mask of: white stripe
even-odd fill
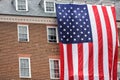
[[[88,61],[89,63],[88,58],[89,52],[88,54],[89,50],[88,47],[88,43],[84,43],[83,46],[83,54],[84,52],[83,57],[83,68],[84,80],[89,80],[88,69]]]
[[[114,60],[115,51],[116,43],[116,32],[114,19],[111,8],[109,5],[107,8],[107,12],[109,12],[109,14],[108,14],[110,22],[112,33],[113,46],[113,57],[112,61],[115,61]],[[112,69],[113,67],[113,62],[112,63]],[[111,76],[112,78],[112,75]]]
[[[73,64],[73,70],[74,76],[74,80],[78,80],[78,49],[77,44],[72,44],[72,52]]]
[[[104,80],[109,80],[109,71],[108,67],[109,69],[108,64],[108,46],[107,37],[107,33],[106,26],[107,26],[105,22],[102,10],[101,6],[97,6],[100,17],[100,18],[102,25],[102,29],[103,33],[102,31],[103,35],[102,34],[103,38],[103,66],[104,76]]]
[[[89,18],[90,16],[91,26],[93,39],[93,47],[94,51],[93,49],[93,54],[94,60],[93,58],[94,71],[94,80],[99,80],[98,66],[98,39],[97,32],[96,23],[94,15],[93,10],[91,5],[88,5],[88,10],[90,14]]]
[[[64,53],[64,80],[69,80],[68,73],[68,65],[67,52],[67,45],[65,44],[63,44],[63,47],[64,51],[63,49]]]

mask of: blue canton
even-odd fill
[[[59,41],[63,43],[81,43],[88,42],[92,42],[92,34],[90,22],[89,16],[88,12],[87,5],[78,5],[72,4],[68,5],[62,4],[63,5],[56,4],[57,11],[55,12],[57,12],[58,26],[59,37]]]

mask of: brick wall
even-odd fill
[[[50,80],[49,67],[49,58],[59,58],[59,47],[57,43],[47,43],[47,31],[46,26],[48,25],[38,24],[26,24],[29,26],[29,30],[30,40],[29,42],[18,42],[17,29],[17,24],[20,24],[18,23],[8,23],[0,22],[0,80]],[[30,55],[31,65],[31,70],[32,78],[30,79],[20,79],[19,76],[19,62],[18,60],[21,55],[23,56],[26,55]]]

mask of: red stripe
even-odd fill
[[[79,80],[83,80],[84,79],[83,76],[84,76],[83,73],[83,44],[78,44],[78,70]]]
[[[73,65],[72,52],[72,44],[67,44],[67,51],[68,63],[68,70],[69,76],[69,80],[73,80],[74,79],[73,70]]]
[[[115,53],[114,57],[114,61],[113,66],[114,64],[113,69],[113,73],[112,71],[113,79],[111,80],[117,80],[117,67],[118,55],[118,44],[117,46],[118,42],[118,31],[116,21],[116,14],[115,7],[113,7],[111,8],[114,19],[114,21],[116,29],[116,36],[115,34],[116,38],[116,44],[115,51],[114,55]]]
[[[108,13],[105,6],[102,6],[103,13],[105,20],[107,33],[108,47],[108,60],[109,70],[109,74],[110,80],[111,80],[111,74],[112,64],[113,50],[113,45],[112,34],[110,22],[108,15]]]
[[[94,80],[94,76],[93,65],[93,57],[94,59],[93,55],[94,57],[93,52],[93,43],[88,43],[89,47],[89,55],[88,59],[89,58],[88,60],[89,64],[88,62],[89,66],[88,65],[89,69],[88,68],[89,72],[88,70],[89,76],[89,80]]]
[[[103,67],[103,39],[102,34],[103,36],[102,32],[102,28],[101,25],[100,16],[98,10],[96,6],[93,6],[93,10],[95,17],[96,25],[97,31],[98,35],[97,33],[98,39],[98,67],[99,71],[98,69],[99,75],[99,80],[104,80],[104,76]],[[94,47],[95,47],[95,46],[94,45]],[[94,52],[94,54],[95,54],[95,53]]]
[[[59,43],[60,49],[60,71],[61,69],[60,76],[60,80],[64,80],[64,53],[63,44],[61,43]]]

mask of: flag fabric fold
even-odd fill
[[[61,60],[60,58],[61,64],[61,76],[60,80],[117,80],[117,56],[118,52],[117,37],[117,32],[115,11],[115,7],[113,6],[90,5],[86,5],[68,4],[56,4],[56,10],[58,25],[58,29],[60,45],[60,54]]]

